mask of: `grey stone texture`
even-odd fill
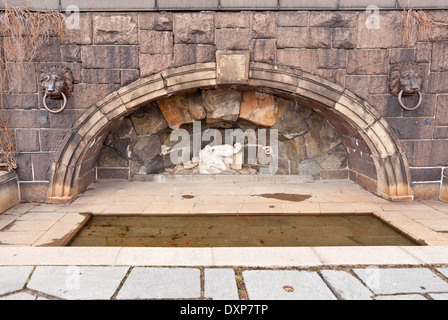
[[[448,283],[444,281],[434,273],[431,270],[422,268],[420,269],[401,269],[397,268],[385,269],[367,268],[365,269],[355,269],[353,270],[368,287],[376,294],[430,293],[447,292],[448,290]]]
[[[317,273],[304,271],[292,271],[255,270],[251,271],[243,271],[243,276],[249,299],[254,300],[336,300],[336,298]]]
[[[337,295],[339,299],[346,300],[371,300],[373,293],[368,289],[358,280],[353,276],[347,272],[343,271],[323,270],[321,273],[324,279],[333,291]]]
[[[22,266],[14,267],[0,267],[0,296],[5,294],[14,292],[23,289],[34,267],[20,267]]]
[[[204,272],[204,296],[207,298],[211,298],[214,300],[239,300],[238,291],[237,285],[235,277],[235,270],[228,268],[223,269],[205,269]]]
[[[200,298],[201,292],[200,270],[195,268],[134,268],[129,275],[117,296],[117,299],[173,299],[190,298],[188,299]]]
[[[118,288],[122,280],[128,271],[129,267],[103,267],[71,266],[69,267],[37,267],[30,281],[27,286],[27,288],[41,292],[59,298],[71,300],[99,300],[110,299]]]

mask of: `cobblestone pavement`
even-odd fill
[[[432,266],[397,266],[391,267],[375,266],[344,268],[315,268],[301,269],[289,268],[280,270],[244,268],[164,267],[91,266],[16,266],[0,267],[0,300],[89,300],[93,299],[106,300],[164,299],[219,300],[440,300],[448,300],[448,267],[444,265]]]

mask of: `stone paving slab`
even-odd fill
[[[448,300],[448,293],[444,293],[440,294],[429,294],[430,297],[434,300]]]
[[[346,300],[371,300],[374,294],[368,289],[357,279],[346,271],[323,270],[321,273],[324,279],[332,290],[337,296],[339,299]]]
[[[281,271],[265,270],[254,270],[252,271],[244,271],[243,276],[249,299],[252,300],[335,300],[337,299],[316,272],[279,270]]]
[[[33,269],[33,267],[26,266],[22,266],[16,267],[13,266],[9,267],[0,267],[0,295],[9,293],[23,289]]]
[[[109,299],[113,296],[127,272],[129,267],[86,267],[70,266],[64,267],[60,266],[54,267],[47,267],[41,266],[36,268],[30,281],[27,288],[34,290],[59,298],[73,300],[89,300],[93,299],[100,300]]]
[[[168,267],[138,267],[132,266],[114,267],[98,266],[94,267],[64,266],[26,266],[22,267],[0,267],[0,300],[50,300],[67,299],[71,300],[88,299],[161,299],[236,300],[240,299],[259,300],[344,300],[348,299],[359,300],[367,299],[376,300],[448,300],[448,279],[438,271],[444,271],[447,267],[411,267],[389,268],[385,266],[378,268],[369,267],[363,268],[330,268],[320,267],[311,269],[283,270],[239,268]]]
[[[424,297],[424,296],[417,294],[410,294],[406,295],[392,295],[378,296],[374,299],[379,301],[383,300],[387,301],[394,300],[429,300]]]
[[[235,277],[235,270],[228,268],[223,269],[204,269],[204,296],[207,298],[211,298],[214,300],[239,300],[238,291],[237,285]]]
[[[133,269],[129,275],[117,296],[117,299],[193,299],[201,297],[201,289],[200,270],[196,268],[142,268],[138,267]]]
[[[19,293],[18,293],[7,296],[0,298],[0,300],[11,300],[15,301],[20,300],[26,301],[27,300],[36,300],[39,298],[31,294],[25,292],[21,292]]]
[[[437,268],[437,272],[438,271],[448,278],[448,268]]]
[[[406,269],[396,268],[387,269],[375,268],[368,268],[364,269],[355,269],[353,270],[367,286],[376,294],[387,294],[410,293],[427,293],[448,292],[448,283],[443,280],[430,270],[425,268],[410,268]]]

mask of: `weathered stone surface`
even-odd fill
[[[174,15],[175,37],[175,43],[190,44],[214,44],[215,37],[214,26],[214,15],[211,13],[177,13]]]
[[[21,202],[32,203],[38,203],[45,202],[46,197],[47,199],[48,183],[46,182],[26,182],[24,183],[20,183],[20,188]]]
[[[99,69],[137,69],[139,66],[139,61],[138,46],[83,46],[82,50],[83,66],[84,68]]]
[[[316,11],[310,13],[309,23],[311,27],[317,27],[340,28],[356,28],[357,24],[357,18],[358,12],[324,12]]]
[[[100,180],[114,180],[118,179],[122,180],[125,179],[125,180],[129,179],[129,169],[127,168],[99,168],[101,167],[97,168],[97,179]]]
[[[68,29],[64,23],[64,36],[61,41],[67,44],[76,44],[85,45],[92,44],[93,40],[93,29],[92,14],[84,13],[79,16],[79,29],[77,28]]]
[[[141,13],[139,16],[140,29],[143,30],[170,31],[173,30],[173,13],[153,12],[147,13]]]
[[[297,162],[303,161],[307,159],[306,148],[303,137],[297,137],[290,140],[284,141],[280,141],[278,149],[279,157],[285,159]]]
[[[17,157],[16,156],[16,160],[18,167],[16,171],[20,180],[21,181],[32,181],[33,179],[32,164],[31,158],[31,154],[27,153],[19,153]]]
[[[93,16],[93,36],[95,44],[129,44],[127,45],[138,44],[138,16],[134,14],[116,15],[118,14],[97,14]]]
[[[429,81],[429,85],[428,86],[429,90],[427,91],[434,93],[444,93],[446,92],[446,88],[445,83],[447,83],[448,79],[448,72],[438,72],[436,73],[430,73]]]
[[[59,145],[64,138],[67,133],[67,130],[61,129],[41,129],[40,132],[40,144],[42,151],[57,151],[57,149]]]
[[[51,164],[53,161],[54,153],[34,153],[31,155],[31,159],[33,164],[33,172],[34,180],[37,181],[49,181],[51,173],[50,170]]]
[[[29,79],[37,79],[37,75],[36,68],[35,64],[29,63],[21,63],[9,62],[6,69],[7,71],[6,84],[5,88],[7,92],[12,93],[37,93],[37,81],[29,81]]]
[[[82,69],[82,78],[84,83],[95,84],[109,84],[113,83],[117,84],[121,84],[121,74],[120,70],[104,69]]]
[[[361,12],[358,17],[358,31],[357,48],[386,48],[403,47],[405,46],[402,26],[402,15],[398,12],[385,12],[380,14],[380,22],[379,29],[369,28],[367,22],[370,16],[371,20],[371,13]],[[417,38],[415,33],[411,32],[410,42],[408,44],[412,46],[416,42]]]
[[[283,135],[287,139],[292,139],[307,132],[308,130],[308,125],[305,119],[310,116],[305,107],[299,106],[294,105],[287,110],[283,115],[271,128],[279,130],[279,134]],[[307,110],[311,111],[310,109]]]
[[[441,166],[445,166],[446,163],[448,163],[448,154],[444,151],[448,146],[448,140],[403,140],[402,144],[406,153],[408,157],[410,166],[419,167]]]
[[[221,28],[249,28],[250,26],[250,17],[249,13],[241,12],[217,12],[215,18],[216,22],[216,28],[220,29]]]
[[[173,59],[173,55],[167,55],[157,54],[153,55],[145,54],[141,54],[140,57],[140,67],[141,77],[145,77],[172,67]]]
[[[139,79],[140,75],[140,71],[138,70],[122,70],[121,73],[121,83],[122,87],[123,87]]]
[[[286,49],[282,49],[277,51],[277,58],[278,64],[285,66],[296,68],[303,71],[311,73],[316,73],[318,62],[318,57],[317,50],[309,49],[300,49],[296,50]]]
[[[338,295],[340,299],[347,300],[372,300],[373,293],[368,289],[358,280],[349,273],[344,271],[322,270],[321,272],[323,277],[336,294]]]
[[[300,161],[298,170],[300,175],[312,175],[314,179],[320,179],[320,177],[321,169],[316,160],[307,160],[302,162],[301,163]]]
[[[253,91],[248,91],[243,93],[243,100],[241,104],[241,109],[240,118],[254,123],[258,125],[269,127],[274,125],[283,115],[288,109],[283,106],[276,105],[273,96]]]
[[[128,162],[115,151],[113,149],[106,146],[105,147],[104,145],[99,154],[97,162],[98,167],[109,168],[123,167],[127,167],[128,166]]]
[[[39,134],[38,130],[26,130],[28,129],[22,130],[19,129],[15,131],[16,146],[17,150],[19,150],[22,152],[33,152],[40,151],[39,142]]]
[[[318,50],[318,52],[319,57],[318,62],[318,68],[333,69],[345,69],[346,67],[346,51],[344,50],[337,50],[322,49]]]
[[[28,288],[58,297],[70,300],[81,299],[91,300],[96,299],[110,299],[117,289],[129,268],[125,267],[69,267],[63,266],[51,267],[41,266],[36,268],[30,281],[28,284]]]
[[[434,134],[434,119],[430,118],[408,118],[402,119],[392,118],[387,121],[393,129],[397,135],[398,139],[431,139]]]
[[[21,267],[0,267],[0,294],[4,295],[5,294],[23,289],[34,267],[20,266]]]
[[[274,64],[276,60],[276,53],[277,49],[276,40],[255,39],[257,40],[252,40],[251,47],[251,61],[272,64]]]
[[[331,36],[332,32],[331,29],[323,28],[295,27],[280,27],[278,34],[277,43],[279,48],[321,48],[330,47],[331,43]]]
[[[38,94],[4,94],[2,98],[3,108],[6,109],[25,109],[23,110],[34,109],[38,104]]]
[[[276,37],[276,12],[256,12],[251,14],[252,36],[255,39],[267,39]]]
[[[434,43],[433,48],[432,56],[431,71],[438,72],[448,71],[448,43]]]
[[[16,172],[10,172],[0,171],[0,214],[6,211],[20,203],[20,195],[19,191],[18,178]]]
[[[140,31],[140,54],[173,54],[174,43],[173,42],[173,32],[153,31]]]
[[[214,300],[239,300],[238,294],[238,290],[234,270],[230,268],[226,269],[205,269],[204,272],[205,279],[204,288],[204,296],[208,298],[212,298]]]
[[[248,28],[242,28],[234,29],[227,28],[223,29],[216,29],[216,49],[221,50],[225,49],[228,50],[236,50],[249,49],[250,44],[251,40],[250,29]]]
[[[405,48],[407,49],[397,48],[399,49],[391,49],[389,50],[390,54],[390,63],[393,64],[408,62],[414,62],[415,60],[416,51],[417,50]]]
[[[202,93],[204,103],[204,107],[207,111],[207,121],[212,120],[235,121],[237,120],[240,113],[241,102],[242,100],[242,95],[240,91],[223,89],[218,90],[204,90]]]
[[[62,45],[60,46],[61,54],[61,59],[62,61],[73,62],[82,62],[81,55],[81,46],[79,45]]]
[[[312,159],[319,157],[325,154],[330,150],[334,148],[341,143],[341,142],[337,133],[326,120],[321,117],[315,113],[313,113],[308,120],[308,124],[309,130],[305,136],[308,157]]]
[[[250,55],[249,51],[217,51],[216,55],[217,57],[217,69],[218,83],[224,84],[247,83],[249,75],[249,67]]]
[[[130,159],[136,160],[148,163],[156,157],[161,151],[161,144],[158,135],[151,135],[147,136],[139,136],[135,138],[131,139],[130,148]]]
[[[74,87],[74,92],[72,97],[72,101],[74,108],[76,105],[76,109],[87,109],[97,102],[104,98],[111,93],[117,90],[120,86],[118,83],[114,85],[109,83],[105,84],[95,83],[87,83],[83,84],[76,84]],[[119,81],[119,79],[116,80]]]
[[[329,81],[344,87],[346,86],[346,75],[345,70],[327,69],[319,69],[317,75],[322,78]]]
[[[297,11],[295,12],[279,12],[278,15],[278,26],[283,27],[305,27],[309,25],[309,12],[307,11]]]
[[[375,49],[370,50],[360,50],[348,51],[347,62],[347,74],[388,74],[388,67],[389,55],[387,50]]]
[[[435,182],[437,183],[412,183],[412,187],[414,195],[415,200],[439,200],[440,195],[440,182]]]
[[[130,118],[137,134],[140,135],[149,135],[157,133],[169,127],[165,118],[159,108],[157,104],[153,103],[141,108],[130,116]]]
[[[176,67],[181,66],[198,63],[213,62],[215,59],[215,47],[210,45],[191,45],[176,44],[174,47],[174,66]]]
[[[201,294],[200,273],[200,269],[186,268],[134,268],[128,277],[125,283],[118,294],[117,299],[162,299],[199,298]]]
[[[408,268],[407,269],[395,268],[388,269],[368,268],[366,269],[354,269],[355,274],[359,276],[375,294],[387,294],[410,293],[441,292],[446,292],[448,289],[448,284],[427,268],[416,269]]]
[[[356,46],[356,40],[357,42],[356,33],[356,29],[334,29],[333,32],[333,40],[332,44],[333,48],[348,49],[354,49]]]
[[[346,149],[341,143],[340,145],[333,149],[326,155],[316,159],[321,169],[326,170],[331,170],[342,169],[347,167],[348,154]]]
[[[254,300],[274,300],[278,299],[285,300],[299,300],[306,299],[329,300],[337,300],[320,277],[315,272],[297,271],[288,271],[258,270],[253,271],[243,271],[243,275],[249,299]],[[293,286],[294,292],[288,292],[282,288],[285,286]]]
[[[202,97],[199,93],[183,96],[175,96],[158,100],[157,103],[167,122],[170,128],[174,129],[178,129],[181,125],[186,123],[190,123],[194,121],[204,119],[206,116],[206,111],[203,106]]]
[[[442,183],[440,196],[440,200],[448,203],[448,169],[444,169],[444,174],[442,179]]]
[[[4,113],[8,120],[8,124],[9,128],[49,128],[50,124],[48,112],[43,110],[5,110]]]

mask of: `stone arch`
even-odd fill
[[[384,198],[395,201],[408,201],[413,199],[409,168],[406,157],[401,148],[396,137],[384,118],[380,116],[372,106],[344,88],[314,75],[290,68],[258,63],[249,63],[246,54],[227,54],[223,59],[218,56],[217,63],[202,63],[170,69],[139,80],[111,94],[86,111],[76,122],[61,144],[52,164],[51,177],[47,201],[51,203],[67,203],[73,201],[96,178],[94,174],[96,158],[107,135],[123,118],[149,102],[175,94],[182,94],[200,88],[213,88],[224,86],[248,87],[278,95],[290,99],[298,100],[303,104],[312,108],[325,117],[331,124],[335,122],[339,123],[338,131],[343,130],[362,139],[369,148],[376,170],[377,184],[373,192]]]

